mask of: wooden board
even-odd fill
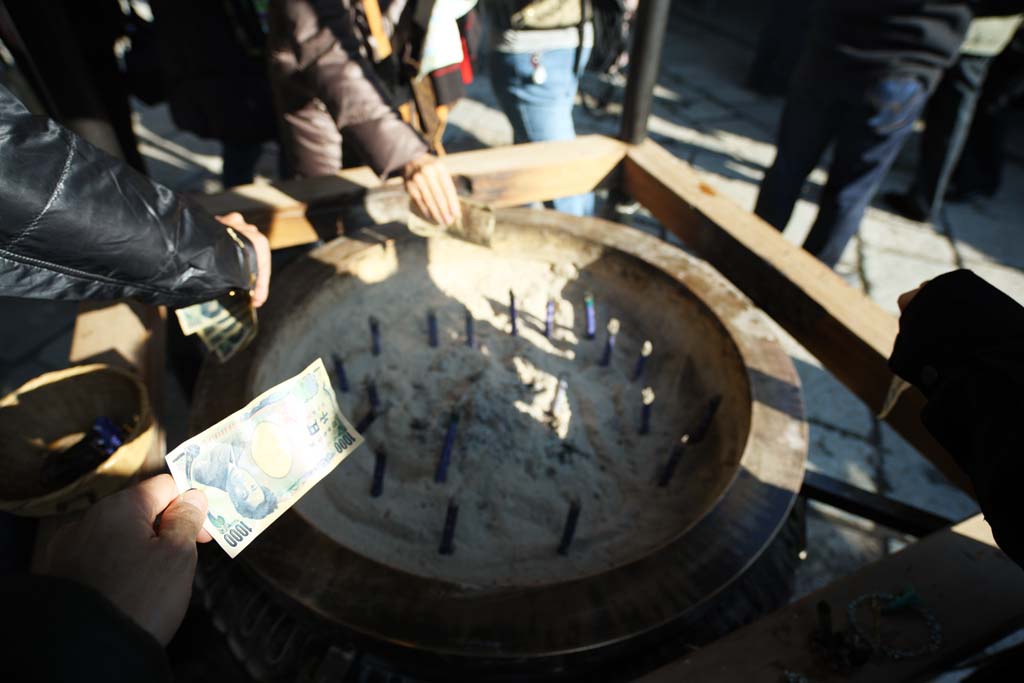
[[[72,339],[69,361],[75,364],[98,362],[128,369],[138,374],[148,388],[156,430],[154,444],[139,473],[144,478],[163,470],[166,444],[163,423],[163,413],[166,309],[129,302],[87,302],[80,304]]]
[[[1024,572],[996,547],[988,525],[980,514],[960,524],[916,542],[900,552],[868,566],[736,632],[684,659],[678,660],[640,679],[648,683],[673,683],[684,680],[706,683],[747,683],[780,681],[786,669],[805,676],[815,683],[842,682],[847,683],[922,680],[986,646],[1020,625],[1024,612]],[[896,661],[877,656],[850,676],[833,673],[810,651],[809,638],[817,623],[817,603],[824,599],[832,605],[835,629],[846,629],[846,604],[865,593],[898,591],[911,586],[939,621],[944,641],[937,654]]]
[[[453,175],[465,178],[472,198],[500,207],[515,206],[588,192],[610,179],[624,157],[626,145],[609,137],[594,135],[580,137],[571,141],[536,143],[452,154],[445,157],[445,163]],[[401,181],[395,178],[384,183],[366,167],[344,170],[333,176],[283,182],[272,185],[247,185],[218,194],[192,197],[194,202],[215,215],[238,211],[267,234],[272,248],[277,249],[315,242],[319,236],[333,237],[333,218],[343,204],[361,201],[372,188],[400,185]]]
[[[898,329],[898,320],[851,286],[813,256],[786,241],[777,230],[751,213],[740,208],[698,177],[692,168],[650,140],[630,149],[623,166],[623,188],[699,255],[712,264],[821,361],[826,368],[877,413],[881,408],[892,378],[887,363]],[[887,421],[953,482],[970,492],[970,482],[948,453],[925,431],[919,417],[925,398],[915,389],[906,393]]]

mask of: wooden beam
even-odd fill
[[[814,500],[886,526],[896,531],[912,535],[920,538],[943,529],[953,524],[954,520],[945,518],[930,512],[852,485],[846,482],[812,470],[806,470],[800,494],[809,499]]]
[[[568,141],[537,143],[451,154],[445,157],[445,162],[452,174],[466,179],[472,198],[499,207],[515,206],[588,192],[608,181],[620,165],[625,155],[626,145],[607,136],[591,135]],[[333,218],[345,204],[362,200],[370,190],[384,186],[392,188],[402,182],[396,178],[384,183],[365,167],[340,171],[336,176],[282,182],[272,185],[247,185],[218,194],[193,196],[192,201],[215,215],[238,211],[267,234],[273,249],[315,242],[319,235],[334,229]]]
[[[791,671],[817,683],[839,682],[916,681],[939,672],[1011,632],[1020,625],[1024,611],[1024,572],[996,547],[989,527],[980,514],[954,527],[938,532],[850,575],[682,659],[676,661],[640,679],[646,683],[675,683],[679,681],[700,681],[706,683],[744,683],[782,680],[783,671]],[[817,603],[827,601],[832,609],[834,630],[847,629],[846,607],[850,601],[862,594],[897,591],[911,587],[939,622],[944,642],[936,653],[895,661],[876,654],[865,666],[847,675],[832,672],[810,648],[810,635],[817,627]],[[920,617],[909,617],[901,623],[907,639],[904,648],[923,641],[927,632]]]
[[[812,255],[786,241],[777,230],[753,214],[742,209],[698,177],[693,168],[650,140],[629,149],[622,174],[624,189],[706,261],[712,264],[821,361],[823,365],[874,411],[879,413],[893,376],[887,365],[898,329],[898,320],[844,281]],[[919,417],[925,399],[915,388],[905,394],[887,421],[955,484],[971,492],[970,481],[946,451],[925,431]]]

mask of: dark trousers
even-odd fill
[[[785,228],[807,177],[829,144],[834,142],[834,151],[827,182],[820,199],[818,216],[803,246],[830,267],[837,263],[847,242],[858,230],[863,214],[912,129],[927,100],[927,89],[919,79],[910,77],[886,78],[855,87],[840,74],[797,71],[784,111],[778,135],[776,157],[761,186],[755,213],[780,230]]]
[[[951,183],[955,192],[963,196],[978,193],[992,196],[1001,185],[1007,126],[1007,111],[1011,103],[1024,92],[1024,31],[1018,31],[1017,36],[1007,49],[995,58],[991,64],[976,109],[970,132]]]
[[[225,189],[233,187],[253,183],[255,176],[255,170],[262,152],[263,144],[259,142],[236,142],[222,141],[222,184]]]
[[[966,55],[960,55],[956,62],[948,69],[928,103],[925,113],[925,131],[921,140],[921,150],[914,180],[909,193],[930,219],[934,218],[938,213],[969,133],[978,101],[992,58]]]

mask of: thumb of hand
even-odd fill
[[[194,545],[201,530],[208,508],[208,502],[204,493],[197,489],[191,489],[181,494],[178,498],[170,503],[162,515],[159,530],[159,537],[176,545],[185,546]]]

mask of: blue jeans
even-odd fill
[[[491,52],[490,59],[492,87],[502,109],[511,122],[516,144],[530,142],[568,140],[576,138],[572,113],[580,75],[589,58],[590,48],[552,50],[536,53],[547,74],[546,82],[539,84],[533,82],[534,67],[531,60],[534,53],[521,53]],[[588,194],[556,199],[546,204],[557,210],[574,215],[591,215],[594,209],[594,195]]]
[[[820,199],[818,216],[803,246],[830,267],[838,262],[847,243],[857,232],[863,215],[924,107],[929,92],[919,79],[908,77],[885,78],[855,88],[839,74],[824,74],[815,78],[798,72],[786,103],[779,129],[777,155],[762,184],[754,212],[781,231],[785,228],[806,178],[830,142],[835,142],[835,149],[826,184]]]

